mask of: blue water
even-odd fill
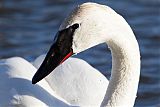
[[[38,56],[44,53],[46,53],[52,43],[54,36],[58,29],[60,24],[66,16],[75,6],[79,4],[88,1],[86,0],[1,0],[0,3],[0,59],[15,56],[20,56],[30,61],[34,60]],[[139,43],[140,47],[142,64],[140,81],[137,98],[136,102],[135,107],[156,107],[160,106],[160,1],[158,0],[91,0],[96,2],[108,5],[114,9],[126,19],[131,26],[135,33]],[[110,75],[111,65],[111,57],[110,52],[105,44],[102,44],[80,54],[76,56],[85,60],[93,66],[102,72],[108,79]]]

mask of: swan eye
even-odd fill
[[[75,29],[79,28],[79,24],[77,23],[75,24],[74,25],[73,23],[72,28]]]

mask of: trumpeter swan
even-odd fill
[[[32,85],[30,82],[34,72],[37,70],[29,63],[23,59],[19,58],[13,58],[1,61],[0,64],[1,68],[0,75],[0,103],[2,106],[15,105],[33,106],[36,105],[62,106],[79,105],[81,106],[88,105],[95,101],[96,102],[96,98],[92,100],[88,98],[93,95],[97,96],[97,100],[99,103],[95,103],[96,106],[109,106],[113,107],[120,106],[133,106],[135,101],[138,86],[140,71],[140,56],[139,47],[137,41],[133,32],[127,22],[118,14],[113,10],[107,6],[102,5],[94,3],[84,3],[73,10],[60,27],[57,37],[56,41],[51,47],[47,54],[45,59],[40,67],[32,79],[32,83],[34,84],[40,81],[37,85]],[[89,48],[104,42],[108,45],[111,50],[112,56],[112,71],[110,80],[109,85],[106,79],[97,71],[86,63],[78,60],[74,62],[69,60],[64,61],[72,55],[83,51]],[[89,73],[83,73],[84,75],[79,76],[79,69]],[[52,73],[46,79],[41,80],[50,73]],[[65,74],[66,68],[71,69]],[[56,81],[56,74],[60,77]],[[57,72],[62,70],[65,72],[59,73]],[[77,73],[70,72],[70,70],[75,71]],[[101,94],[97,89],[102,90]],[[98,99],[98,95],[101,95],[100,99]],[[58,75],[63,74],[63,77]],[[72,81],[75,79],[79,81]],[[69,86],[69,87],[65,87],[64,85]],[[96,86],[96,89],[92,88]],[[64,92],[65,96],[62,96]],[[88,82],[85,84],[86,80]],[[92,84],[93,82],[97,84]],[[82,92],[84,94],[79,94]],[[94,75],[91,71],[93,71]],[[71,87],[72,85],[75,87]],[[79,79],[75,78],[78,77]],[[83,97],[85,100],[84,102]]]

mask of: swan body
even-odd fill
[[[123,17],[116,13],[114,10],[107,6],[94,3],[84,3],[73,10],[70,14],[61,25],[57,34],[57,38],[55,43],[51,47],[40,67],[39,64],[34,64],[39,68],[35,74],[32,79],[32,84],[35,84],[41,80],[49,74],[51,75],[46,78],[46,80],[50,87],[55,93],[61,97],[54,97],[66,104],[62,99],[64,99],[70,103],[74,105],[93,105],[96,101],[94,96],[92,101],[88,98],[97,92],[97,86],[94,90],[93,86],[96,85],[91,83],[95,82],[101,88],[108,88],[106,89],[99,89],[103,91],[106,90],[105,92],[99,93],[95,97],[100,95],[100,99],[103,98],[102,102],[97,98],[100,103],[101,106],[114,107],[120,106],[123,107],[133,107],[136,97],[138,86],[140,71],[140,55],[138,43],[132,30],[128,24]],[[68,64],[65,60],[71,56],[72,54],[76,54],[101,43],[106,43],[111,50],[112,58],[112,66],[111,77],[109,83],[105,79],[101,74],[87,64],[82,61],[78,62],[76,67],[72,64]],[[18,78],[22,78],[23,72],[16,73],[15,71],[14,75],[21,74]],[[70,70],[74,70],[76,72],[72,72],[62,68],[66,68],[67,66]],[[79,65],[81,64],[88,68],[86,70]],[[87,72],[84,76],[81,71],[85,71]],[[88,89],[92,89],[92,91],[88,91]],[[86,104],[88,100],[90,104]],[[58,72],[60,69],[63,72]],[[62,75],[66,76],[64,79]],[[66,65],[62,65],[66,62]],[[99,81],[103,79],[103,82]],[[99,107],[99,102],[97,104]],[[56,68],[57,72],[55,72]],[[87,84],[85,83],[87,80]]]
[[[0,61],[0,95],[0,106],[55,106],[62,106],[60,107],[67,106],[77,106],[75,105],[83,106],[87,105],[100,106],[101,102],[102,102],[107,88],[108,82],[108,80],[98,71],[92,67],[86,62],[80,59],[74,58],[70,58],[65,62],[54,70],[48,77],[40,82],[35,86],[31,84],[31,79],[38,68],[44,59],[45,55],[42,55],[36,59],[32,64],[27,61],[24,59],[19,57],[15,57],[3,60]]]

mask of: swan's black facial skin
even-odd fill
[[[58,65],[62,63],[68,58],[72,55],[73,55],[72,46],[73,36],[75,31],[79,26],[79,24],[75,24],[63,30],[59,31],[56,35],[55,42],[51,47],[44,60],[40,67],[32,79],[32,84],[35,84],[41,80],[53,71]]]

